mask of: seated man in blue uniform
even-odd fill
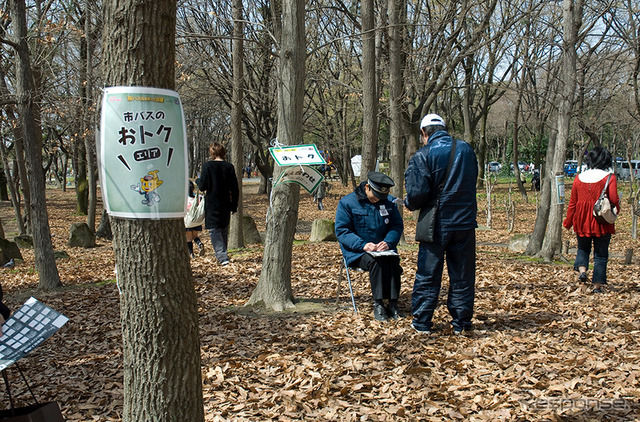
[[[343,197],[338,204],[335,222],[335,232],[344,257],[349,267],[358,267],[368,271],[374,303],[374,318],[379,321],[386,321],[390,318],[397,319],[402,317],[398,304],[402,269],[396,248],[403,231],[403,221],[393,197],[389,195],[389,188],[395,185],[393,180],[384,174],[377,172],[369,172],[367,181],[361,183],[354,192]],[[385,299],[388,303],[385,307]]]

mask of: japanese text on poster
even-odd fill
[[[100,139],[100,167],[103,199],[108,213],[113,216],[128,218],[182,218],[186,210],[187,184],[188,167],[186,149],[186,129],[181,101],[177,93],[169,90],[145,87],[111,87],[106,89],[103,95]]]
[[[290,167],[283,171],[274,186],[280,183],[296,183],[302,186],[307,192],[312,193],[314,192],[318,185],[324,178],[320,172],[313,167],[305,166],[299,166],[297,167]]]
[[[269,148],[271,155],[279,166],[308,165],[317,165],[326,164],[326,162],[314,144],[307,145],[283,146]]]

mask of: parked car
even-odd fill
[[[576,160],[566,160],[564,166],[564,172],[566,176],[575,176],[578,172],[578,161]]]
[[[615,171],[616,177],[620,180],[629,180],[632,174],[636,178],[640,179],[640,160],[629,160],[631,161],[617,159],[615,165]]]
[[[529,170],[529,165],[526,163],[522,161],[518,161],[518,166],[520,173],[525,172]],[[510,165],[510,169],[513,174],[514,171],[514,167],[512,162]]]
[[[495,173],[499,173],[501,171],[502,167],[502,166],[499,162],[495,161],[492,161],[488,163],[487,167],[489,172]]]

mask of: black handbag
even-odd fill
[[[457,140],[456,141],[454,138],[449,156],[449,160],[445,176],[438,187],[439,190],[437,196],[431,200],[422,208],[420,210],[416,227],[415,241],[422,242],[432,243],[434,240],[435,228],[435,224],[439,206],[440,195],[448,178],[455,156]]]

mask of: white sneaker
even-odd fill
[[[221,264],[222,266],[226,266],[230,264],[230,263],[227,259],[225,262],[224,260]]]
[[[424,330],[417,328],[412,322],[411,326],[415,332],[416,331],[418,333],[428,335],[432,333],[432,331],[430,330]]]

